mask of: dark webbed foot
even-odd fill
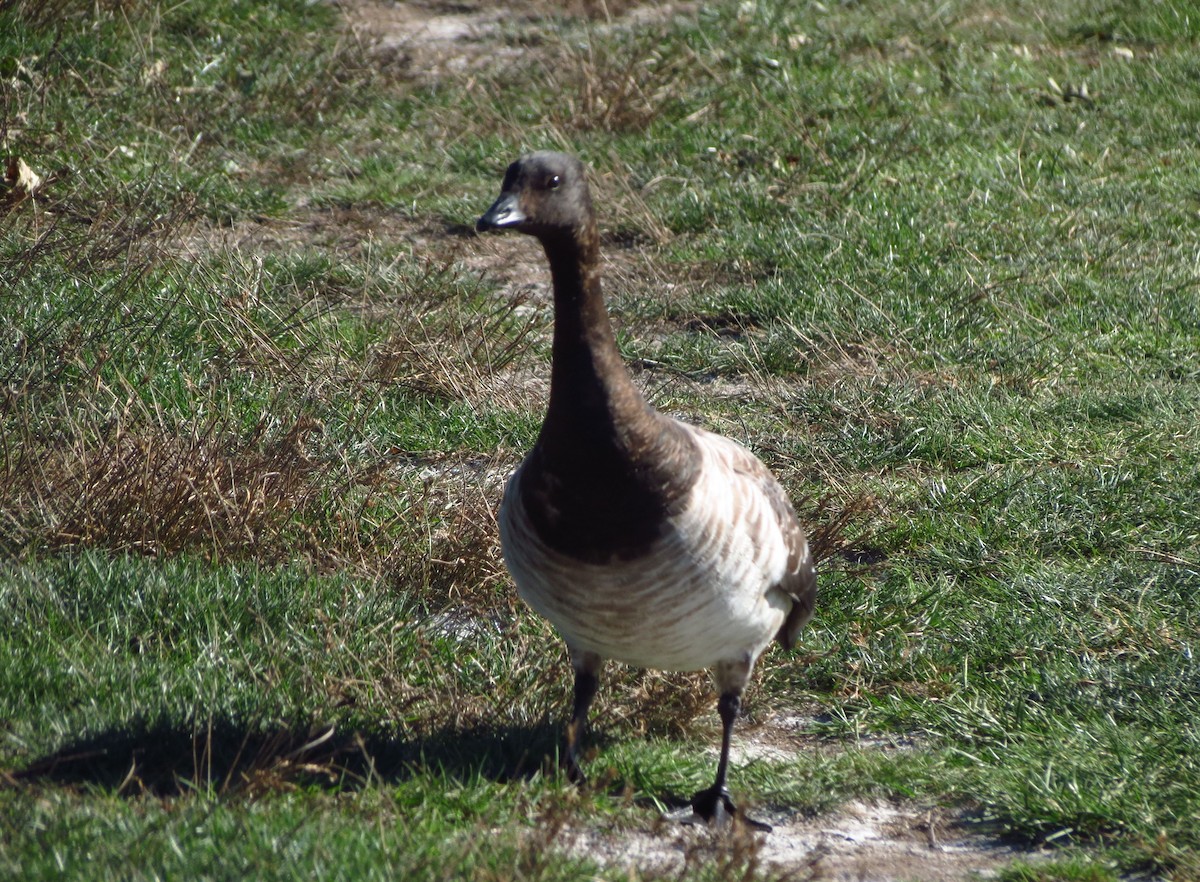
[[[705,825],[715,829],[729,829],[735,818],[742,827],[769,833],[771,826],[747,817],[736,808],[726,786],[731,741],[734,723],[740,708],[740,690],[749,671],[749,661],[742,665],[723,666],[718,668],[718,679],[731,679],[735,681],[730,688],[723,690],[718,703],[718,709],[722,722],[722,742],[716,777],[712,786],[693,795],[689,808],[667,815],[668,819],[694,825]]]
[[[771,832],[771,826],[748,817],[736,807],[727,788],[714,786],[693,794],[689,807],[666,815],[666,819],[689,825],[704,826],[719,830],[728,830],[734,822],[756,831]]]

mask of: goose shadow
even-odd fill
[[[69,742],[5,776],[15,784],[54,784],[67,787],[96,788],[125,795],[149,794],[167,797],[201,790],[222,793],[253,792],[291,784],[353,790],[374,783],[398,783],[433,771],[464,782],[481,777],[501,783],[532,778],[541,773],[555,774],[562,727],[553,723],[444,729],[412,736],[345,730],[329,725],[266,726],[216,719],[194,723],[133,723]]]

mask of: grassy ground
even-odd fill
[[[626,5],[515,3],[485,40],[429,49],[352,34],[338,8],[300,3],[41,3],[0,5],[0,140],[13,177],[0,195],[0,871],[23,878],[627,878],[552,848],[563,827],[650,828],[659,806],[708,782],[717,723],[705,677],[610,670],[598,704],[591,786],[577,793],[551,771],[568,686],[564,654],[549,628],[514,600],[497,553],[493,513],[503,478],[536,436],[548,365],[546,281],[531,242],[474,239],[468,227],[494,196],[504,164],[528,147],[570,148],[592,165],[605,232],[611,305],[626,355],[659,407],[748,442],[781,477],[822,546],[820,612],[796,655],[768,654],[748,703],[748,733],[790,714],[813,721],[777,736],[789,749],[735,769],[736,792],[778,818],[828,811],[853,798],[937,804],[1028,844],[1065,847],[1050,863],[1010,868],[1007,879],[1105,879],[1131,871],[1185,880],[1200,877],[1200,612],[1200,305],[1198,274],[1200,18],[1187,2],[711,4],[629,22]],[[764,873],[751,850],[699,854],[688,872],[713,878]],[[16,181],[17,157],[44,180],[32,199]]]

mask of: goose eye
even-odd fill
[[[561,179],[559,175],[550,175],[546,180],[545,185],[546,189],[554,190],[558,188],[561,182]]]

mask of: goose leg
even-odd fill
[[[718,707],[723,729],[721,750],[714,784],[709,788],[699,791],[693,795],[691,802],[693,822],[702,822],[722,827],[727,826],[736,810],[727,787],[728,764],[734,723],[740,707],[740,696],[736,693],[724,693],[720,696]]]
[[[587,726],[587,716],[590,705],[598,689],[600,661],[599,657],[591,653],[577,653],[573,651],[571,655],[575,674],[573,707],[571,716],[566,728],[566,750],[564,762],[568,779],[575,784],[583,784],[587,779],[579,765],[579,746],[581,738]]]
[[[720,692],[718,710],[722,725],[722,744],[715,780],[712,786],[693,794],[689,808],[673,814],[669,818],[688,824],[726,828],[736,815],[740,823],[752,829],[767,832],[772,829],[769,825],[749,818],[735,807],[727,786],[729,758],[734,725],[741,706],[741,696],[750,675],[754,660],[748,656],[740,661],[721,663],[716,670],[716,679]]]

